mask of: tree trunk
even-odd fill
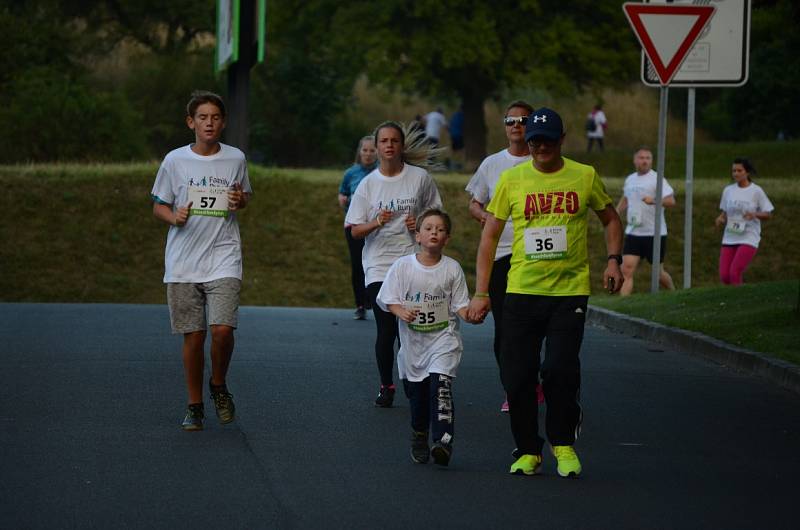
[[[464,144],[465,170],[471,172],[475,170],[486,156],[487,129],[485,124],[484,107],[486,97],[483,93],[470,92],[461,94],[461,100],[463,105],[464,119]]]

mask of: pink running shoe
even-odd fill
[[[545,401],[544,393],[543,392],[543,388],[541,384],[538,384],[536,388],[537,398],[538,405],[539,404],[543,404]]]
[[[507,400],[504,400],[503,404],[501,405],[500,412],[507,413],[509,412],[509,404]]]

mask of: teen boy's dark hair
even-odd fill
[[[442,218],[444,222],[447,234],[450,235],[452,226],[451,219],[449,215],[445,212],[439,209],[435,208],[431,208],[426,210],[420,214],[417,218],[416,225],[416,231],[419,232],[423,222],[428,217],[434,216],[438,216]]]
[[[203,104],[209,103],[218,107],[224,119],[226,116],[226,109],[222,99],[219,95],[208,91],[196,90],[191,94],[191,98],[187,104],[186,108],[187,116],[192,117],[193,118],[198,107]]]

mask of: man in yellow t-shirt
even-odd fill
[[[558,475],[577,478],[581,471],[581,464],[573,449],[580,427],[582,413],[579,402],[580,380],[580,352],[590,287],[587,241],[588,212],[593,210],[604,226],[608,260],[602,283],[609,292],[617,292],[624,281],[621,273],[622,223],[594,168],[560,156],[564,135],[561,117],[552,109],[542,108],[528,117],[525,136],[532,155],[532,162],[519,165],[503,172],[487,210],[491,215],[486,219],[477,256],[476,291],[469,308],[469,318],[482,319],[489,310],[488,285],[497,241],[507,219],[512,218],[514,230],[513,248],[503,313],[503,330],[500,359],[501,378],[508,397],[511,427],[517,447],[511,474],[535,475],[541,466],[544,441],[538,431],[536,387],[540,372],[547,406],[546,436],[558,463]],[[543,340],[546,346],[543,363],[539,354]]]

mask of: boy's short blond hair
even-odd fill
[[[421,226],[425,219],[432,216],[438,216],[442,218],[444,222],[447,234],[450,235],[451,234],[452,224],[450,216],[442,210],[437,208],[429,208],[421,213],[417,218],[416,223],[416,227],[415,231],[419,232]]]

